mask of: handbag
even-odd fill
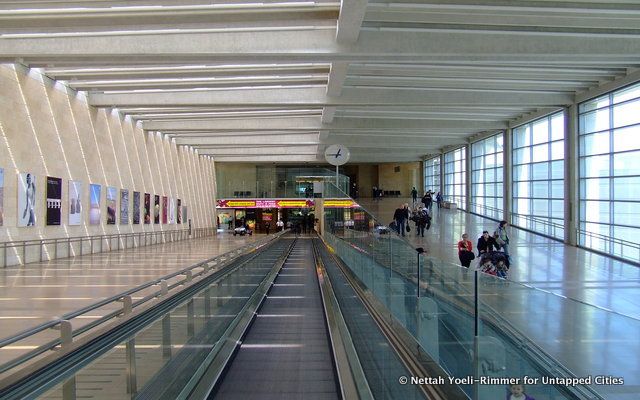
[[[411,230],[411,229],[408,223],[406,225],[406,232],[410,232]]]

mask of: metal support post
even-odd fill
[[[187,304],[187,333],[188,337],[193,337],[195,334],[195,323],[194,302],[192,298]]]
[[[166,314],[162,319],[162,339],[163,359],[170,359],[172,354],[171,343],[171,314]]]
[[[127,393],[131,394],[131,398],[133,399],[137,392],[136,360],[135,351],[135,339],[131,339],[126,342],[127,377]]]

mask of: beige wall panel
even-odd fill
[[[4,226],[0,227],[0,242],[49,238],[58,238],[149,231],[186,229],[188,225],[166,224],[132,225],[133,191],[141,192],[141,209],[144,201],[144,193],[182,199],[182,203],[188,207],[188,216],[194,228],[213,227],[215,219],[215,172],[213,159],[199,155],[189,148],[176,146],[174,142],[155,133],[145,133],[128,119],[124,119],[115,111],[89,107],[83,95],[21,66],[2,64],[0,68],[0,167],[5,169],[4,211],[5,216]],[[21,171],[36,174],[37,195],[36,200],[37,223],[35,227],[17,228],[17,176]],[[61,226],[46,226],[46,175],[63,178]],[[68,226],[68,189],[70,180],[82,181],[83,222],[77,226]],[[101,225],[89,225],[89,183],[101,184]],[[117,224],[106,225],[106,186],[117,187]],[[129,224],[120,225],[120,189],[130,190]],[[22,261],[21,250],[8,252],[8,266]],[[37,246],[26,253],[28,263],[40,258]],[[52,249],[44,248],[44,259],[52,257]],[[67,255],[66,247],[57,249],[59,258]],[[70,253],[80,252],[78,247]]]
[[[421,196],[422,192],[420,164],[420,162],[413,162],[411,163],[394,163],[380,164],[378,167],[378,181],[383,190],[399,190],[402,197],[410,197],[410,193],[413,187],[415,186]],[[400,172],[395,172],[395,167],[400,167]]]

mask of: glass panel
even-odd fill
[[[540,215],[544,216],[549,215],[549,201],[545,199],[544,200],[540,200],[534,199],[532,202],[533,206],[532,215]]]
[[[593,134],[585,135],[581,137],[580,148],[580,155],[587,156],[596,154],[600,154],[609,153],[610,149],[610,144],[609,131],[604,131],[597,133]]]
[[[472,183],[480,182],[478,183],[480,183],[484,182],[483,177],[483,171],[481,170],[479,171],[473,171],[472,174]]]
[[[525,125],[514,129],[513,133],[514,143],[514,148],[518,148],[528,146],[531,144],[529,125]]]
[[[513,204],[517,205],[516,212],[523,215],[529,215],[530,211],[530,199],[522,199],[518,198]]]
[[[631,150],[640,149],[640,124],[632,127],[621,129],[615,130],[614,133],[613,144],[615,152]]]
[[[530,148],[528,147],[524,148],[513,150],[514,164],[522,164],[531,162],[530,155]]]
[[[585,114],[580,117],[580,132],[581,134],[605,130],[608,130],[610,126],[609,121],[609,109],[603,109]]]
[[[602,178],[600,179],[583,179],[581,185],[581,193],[580,197],[583,199],[599,199],[608,200],[610,196],[610,188],[609,184],[610,180],[609,178]]]
[[[640,98],[640,84],[637,84],[616,92],[613,96],[613,104],[618,103],[637,98]]]
[[[564,141],[559,141],[551,143],[551,159],[554,160],[564,159]]]
[[[532,178],[533,180],[537,180],[548,179],[549,177],[549,163],[539,163],[535,164],[532,164]]]
[[[551,162],[551,178],[554,179],[564,179],[564,161],[555,161]]]
[[[640,123],[640,99],[614,106],[613,111],[613,127],[619,127],[631,125]]]
[[[543,181],[539,182],[532,182],[532,197],[537,198],[548,198],[549,190],[549,182],[547,181]]]
[[[630,242],[634,243],[638,243],[638,239],[640,238],[640,228],[615,226],[613,228],[613,233],[614,237]],[[634,254],[637,254],[637,250],[633,251],[632,249],[628,249],[631,250],[627,253],[633,257]]]
[[[547,144],[540,144],[542,145],[533,146],[532,149],[533,154],[532,157],[532,161],[534,162],[547,161],[549,158],[549,145]]]
[[[554,218],[564,219],[564,201],[562,200],[553,200],[549,203],[551,203],[551,212],[550,216]]]
[[[474,169],[475,170],[484,168],[483,163],[483,157],[476,157],[472,158],[472,169]]]
[[[565,128],[564,113],[560,113],[556,114],[551,117],[551,140],[555,140],[564,139],[564,132]]]
[[[503,139],[503,134],[500,134],[496,136],[496,147],[497,152],[502,152],[503,150],[503,143],[504,137]]]
[[[485,182],[495,182],[495,169],[492,168],[490,169],[485,170]]]
[[[485,167],[487,168],[491,168],[496,166],[495,159],[495,154],[489,154],[484,157],[485,159]]]
[[[530,182],[517,182],[514,186],[514,197],[530,197]]]
[[[554,198],[559,199],[563,199],[564,197],[564,181],[556,180],[558,181],[551,181],[551,197]]]
[[[583,103],[579,106],[579,112],[582,113],[590,111],[610,105],[610,99],[609,95],[605,95],[600,97],[593,99],[587,102]]]
[[[486,196],[496,196],[495,188],[495,184],[487,184],[485,185],[486,189]]]
[[[634,202],[613,202],[613,213],[614,223],[619,225],[636,226],[640,227],[640,219],[639,204]],[[637,237],[632,240],[636,243],[640,241],[640,237]]]
[[[514,167],[513,180],[516,181],[520,181],[529,180],[530,178],[530,170],[531,166],[530,164],[526,164],[524,165],[519,165]]]
[[[632,151],[634,152],[629,152],[617,154],[613,154],[614,160],[614,176],[629,175],[640,175],[640,151]]]
[[[549,126],[548,121],[545,117],[544,119],[537,121],[533,123],[533,144],[545,143],[549,141]]]
[[[633,201],[640,202],[640,177],[626,177],[624,178],[614,178],[613,180],[614,200],[628,200]],[[640,214],[640,204],[636,206]],[[600,198],[608,198],[608,190],[607,195]]]
[[[609,205],[611,203],[604,201],[585,201],[584,204],[584,210],[585,220],[591,222],[608,223],[610,222]]]
[[[582,159],[580,174],[583,177],[588,177],[609,176],[609,155],[603,155],[601,156],[596,156],[586,157]]]

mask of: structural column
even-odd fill
[[[513,198],[512,160],[513,139],[512,132],[513,132],[512,128],[509,128],[504,131],[503,138],[503,194],[503,220],[511,222],[511,214]]]
[[[471,179],[472,173],[471,168],[472,170],[471,155],[471,144],[468,142],[465,147],[465,195],[466,193],[465,200],[465,209],[467,212],[471,212]]]
[[[565,200],[564,208],[565,212],[564,225],[564,238],[566,244],[575,246],[578,242],[577,231],[579,227],[579,181],[578,172],[579,164],[578,141],[578,126],[577,105],[573,104],[564,110],[565,122]]]

